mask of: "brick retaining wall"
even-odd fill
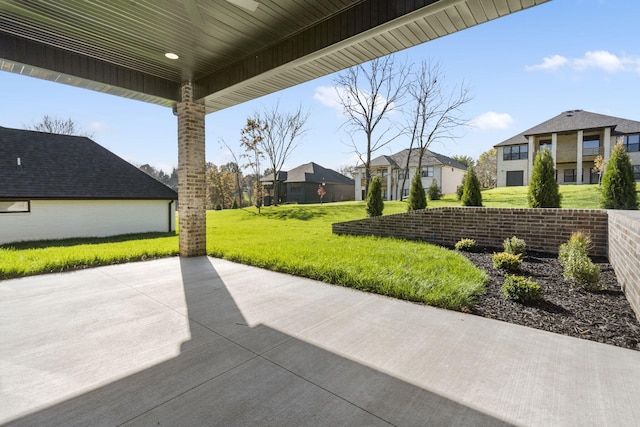
[[[594,247],[591,254],[595,256],[607,256],[608,230],[608,222],[607,211],[590,209],[549,209],[515,208],[451,207],[427,209],[333,224],[333,232],[337,234],[370,235],[420,240],[451,247],[462,238],[474,238],[479,246],[501,249],[505,239],[514,235],[525,240],[528,249],[541,252],[556,253],[560,244],[565,243],[574,231],[590,232]]]
[[[618,281],[622,288],[628,301],[634,310],[639,322],[640,320],[640,275],[639,271],[640,265],[640,212],[636,211],[616,211],[608,211],[609,217],[608,230],[609,240],[608,244],[609,260],[615,271]]]

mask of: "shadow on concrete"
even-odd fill
[[[182,282],[188,315],[190,338],[182,343],[177,356],[137,372],[101,385],[91,391],[72,397],[14,420],[10,425],[209,425],[239,426],[252,425],[296,426],[305,425],[507,425],[503,421],[452,400],[293,337],[265,325],[249,325],[209,258],[180,259]]]

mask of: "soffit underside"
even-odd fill
[[[407,0],[390,2],[383,0],[331,0],[320,2],[301,2],[294,0],[261,0],[256,12],[250,12],[225,0],[148,0],[63,2],[43,0],[22,1],[0,0],[0,70],[13,72],[172,107],[179,99],[179,85],[186,80],[194,81],[196,97],[205,103],[207,112],[213,112],[401,50],[548,1],[540,0]],[[173,61],[164,57],[165,52],[179,53],[180,59]]]

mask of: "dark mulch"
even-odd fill
[[[538,253],[528,253],[523,260],[520,272],[516,274],[531,278],[542,286],[544,294],[544,301],[536,305],[524,305],[504,299],[501,294],[501,287],[504,281],[505,272],[494,268],[492,264],[491,256],[493,252],[487,251],[472,253],[460,252],[478,267],[486,271],[490,278],[484,295],[480,296],[477,305],[471,310],[473,314],[556,333],[590,340],[640,351],[640,326],[618,283],[613,269],[606,258],[591,258],[601,269],[600,283],[604,290],[597,292],[586,292],[577,285],[565,280],[562,275],[562,267],[554,255]]]

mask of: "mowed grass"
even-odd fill
[[[461,310],[472,306],[476,298],[483,290],[486,275],[457,253],[425,243],[373,237],[339,236],[331,234],[331,223],[364,217],[363,203],[340,203],[338,204],[264,207],[260,216],[255,209],[213,211],[208,213],[207,253],[216,257],[371,292],[445,308]],[[406,209],[401,203],[389,205],[389,213],[402,211]]]
[[[259,216],[255,208],[207,212],[207,250],[210,255],[261,267],[400,298],[452,309],[464,309],[473,305],[475,297],[482,291],[485,275],[456,253],[424,243],[371,237],[336,236],[331,233],[331,223],[365,217],[365,202],[351,202],[320,205],[290,205],[264,208]],[[0,246],[0,279],[56,272],[177,255],[178,251],[177,235],[156,233],[99,239],[78,239],[22,243]],[[599,189],[597,185],[560,186],[563,197],[562,207],[585,208],[599,208]],[[526,207],[527,187],[510,187],[483,191],[484,205],[491,207]],[[438,201],[429,201],[429,208],[461,205],[451,194]],[[405,212],[406,202],[385,202],[385,214]]]

